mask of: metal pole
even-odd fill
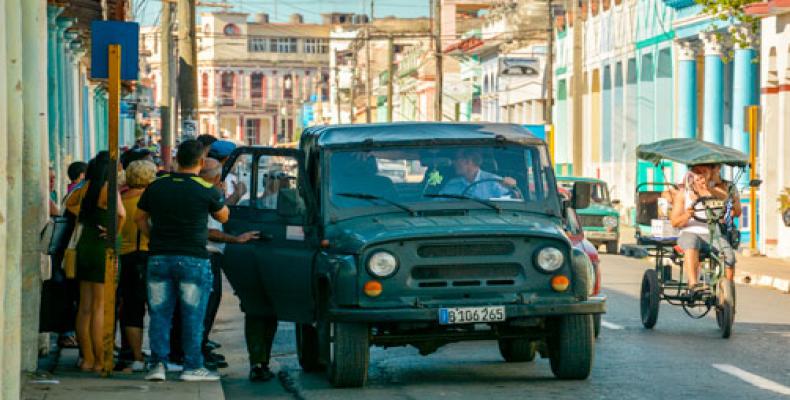
[[[193,120],[197,118],[197,55],[195,23],[195,16],[196,0],[179,0],[178,5],[178,34],[179,59],[178,80],[178,89],[182,124],[188,120]]]
[[[334,55],[334,83],[335,87],[334,94],[334,99],[336,111],[336,116],[337,124],[341,124],[341,109],[339,91],[340,93],[339,80],[339,67],[338,63],[339,61],[338,52],[339,51],[335,50]]]
[[[573,24],[573,83],[572,87],[573,93],[573,159],[573,173],[579,176],[583,173],[582,168],[583,164],[583,120],[582,103],[584,74],[583,69],[583,40],[584,18],[581,8],[577,2],[574,2],[573,9],[574,26]]]
[[[22,218],[23,239],[22,258],[22,369],[33,372],[37,366],[37,343],[39,328],[39,311],[41,296],[41,272],[42,261],[36,239],[48,216],[48,171],[46,161],[50,158],[47,137],[47,104],[40,99],[47,98],[47,64],[41,61],[47,60],[47,25],[41,22],[47,21],[47,5],[37,1],[22,1],[22,37],[29,39],[22,48],[24,120],[24,133],[22,153],[22,181],[23,211]]]
[[[172,96],[170,84],[172,77],[172,9],[172,3],[168,1],[162,1],[162,12],[160,30],[160,41],[161,51],[160,55],[161,63],[161,95],[159,106],[160,110],[161,128],[161,138],[160,142],[161,150],[161,156],[165,170],[170,170],[171,158],[171,151],[174,143],[173,138],[171,111]]]
[[[435,46],[434,44],[435,56],[435,65],[436,69],[435,74],[434,112],[434,119],[437,121],[442,121],[443,117],[443,106],[442,102],[443,92],[443,68],[441,31],[441,0],[433,0],[434,12]]]
[[[387,122],[393,122],[393,113],[394,91],[393,85],[394,65],[394,41],[391,35],[388,39],[388,52],[387,67],[388,71],[387,90]]]
[[[4,360],[3,367],[18,372],[22,370],[22,342],[21,331],[23,322],[21,316],[22,281],[20,268],[22,244],[22,195],[23,181],[18,178],[22,176],[22,161],[24,118],[22,89],[23,81],[21,7],[20,0],[6,0],[5,5],[5,25],[2,29],[6,29],[6,55],[4,59],[6,66],[6,92],[2,94],[7,98],[7,136],[6,174],[4,178],[8,179],[7,188],[7,208],[5,212],[6,244],[4,263],[3,267],[6,271],[4,300],[3,347]],[[13,398],[19,394],[20,388],[18,381],[14,384],[3,386],[0,397]],[[34,332],[35,341],[26,341],[27,344],[37,345],[38,332]],[[26,320],[24,324],[38,326],[37,321]]]
[[[757,135],[759,116],[759,105],[747,106],[748,118],[749,138],[750,178],[750,182],[757,179],[756,155],[757,153]],[[757,203],[756,187],[750,184],[749,194],[750,202],[749,211],[750,245],[750,249],[753,255],[757,253],[757,242],[756,238],[757,234]]]
[[[114,333],[115,321],[115,273],[117,266],[117,217],[118,211],[117,206],[118,186],[119,132],[121,81],[121,45],[109,45],[108,94],[108,144],[110,158],[108,172],[107,208],[108,210],[106,254],[104,288],[104,313],[103,344],[104,356],[103,375],[110,375],[113,370]]]

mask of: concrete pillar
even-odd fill
[[[692,41],[680,41],[679,46],[678,77],[677,112],[677,134],[683,138],[696,138],[697,118],[697,81],[696,77],[697,61],[697,46]]]
[[[59,104],[57,93],[59,81],[57,71],[57,46],[57,39],[58,33],[57,18],[62,12],[64,8],[48,4],[47,9],[47,31],[48,35],[47,40],[47,87],[48,111],[49,155],[48,164],[55,169],[56,176],[59,176],[60,170],[60,154],[58,150],[60,146],[59,135],[60,126],[58,114]]]
[[[703,41],[705,49],[705,69],[703,123],[703,137],[705,141],[711,142],[719,144],[724,144],[724,64],[722,58],[725,48],[724,44],[719,37],[712,33],[706,32],[699,35]]]
[[[5,20],[3,28],[6,32],[6,53],[5,57],[6,69],[6,90],[1,96],[6,96],[8,117],[5,125],[6,135],[7,154],[5,158],[7,183],[5,222],[6,226],[6,248],[3,260],[6,271],[4,296],[3,347],[3,369],[20,374],[22,369],[21,355],[22,343],[21,293],[22,285],[21,268],[22,232],[22,145],[24,124],[23,113],[23,86],[21,0],[5,0]],[[21,392],[20,381],[16,379],[4,383],[0,392],[0,397],[9,399],[18,398]]]
[[[748,154],[750,150],[748,133],[745,132],[744,108],[749,105],[755,105],[759,104],[758,97],[758,85],[759,81],[758,72],[759,64],[753,61],[757,58],[757,52],[755,48],[756,37],[749,32],[745,27],[739,27],[742,31],[742,37],[748,38],[747,43],[737,46],[734,51],[733,68],[733,99],[732,114],[733,136],[732,147]]]
[[[39,251],[36,239],[48,216],[48,176],[47,105],[41,100],[47,98],[47,52],[47,34],[48,8],[43,2],[22,0],[22,37],[27,39],[23,47],[23,78],[25,83],[23,96],[24,110],[24,134],[22,152],[22,202],[24,210],[21,223],[23,231],[22,258],[22,370],[33,371],[37,366],[37,341],[39,329],[39,311],[41,295],[41,277],[42,257]]]
[[[0,27],[0,130],[5,130],[8,117],[7,109],[6,86],[6,32],[5,27]],[[6,219],[7,201],[7,179],[0,179],[0,225],[0,260],[5,261],[6,249],[6,229],[8,225]],[[4,366],[8,363],[5,352],[6,342],[2,328],[5,324],[5,313],[1,311],[5,309],[5,296],[0,294],[0,366]],[[19,385],[20,375],[16,369],[0,368],[0,389],[8,385]],[[0,176],[7,177],[7,140],[0,140]],[[0,293],[5,293],[7,289],[6,280],[6,268],[2,267],[0,271]],[[5,23],[5,7],[0,6],[0,23]]]

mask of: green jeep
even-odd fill
[[[570,190],[576,182],[585,182],[591,185],[591,193],[590,206],[577,212],[581,220],[586,237],[596,248],[604,244],[608,254],[617,254],[619,247],[619,212],[613,207],[613,203],[610,199],[608,188],[606,182],[595,178],[577,177],[557,177],[559,185]]]
[[[226,188],[249,187],[232,208],[226,232],[261,231],[261,240],[251,244],[232,244],[226,248],[225,262],[246,264],[263,282],[241,301],[247,313],[276,313],[279,320],[296,322],[296,339],[299,363],[307,371],[326,370],[333,386],[358,387],[366,384],[370,345],[386,347],[412,345],[426,356],[447,343],[471,340],[497,340],[502,357],[508,362],[531,362],[537,354],[549,358],[553,374],[562,379],[586,379],[591,371],[594,350],[593,315],[605,312],[605,298],[591,295],[596,279],[591,262],[583,251],[573,248],[563,229],[566,207],[585,209],[590,197],[589,183],[576,183],[571,201],[560,201],[545,143],[515,124],[396,123],[392,124],[315,127],[304,130],[298,149],[247,147],[237,149],[223,169]]]

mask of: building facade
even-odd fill
[[[637,182],[677,181],[684,168],[670,164],[657,166],[635,160],[636,145],[674,137],[693,137],[732,147],[748,153],[748,139],[744,129],[744,106],[758,103],[756,72],[759,64],[753,41],[734,49],[728,39],[734,26],[702,14],[702,7],[690,0],[604,0],[584,2],[579,17],[569,13],[556,18],[555,107],[553,112],[556,136],[556,167],[559,173],[600,177],[610,182],[612,197],[621,201],[629,218],[634,204],[633,191]],[[581,50],[581,76],[574,76],[574,44]],[[581,26],[581,37],[574,43],[574,30]],[[574,110],[575,95],[581,96],[580,109]],[[749,221],[742,220],[742,230],[748,233]]]
[[[201,14],[198,36],[198,89],[199,109],[196,121],[198,131],[247,143],[268,145],[296,140],[304,124],[329,123],[329,23],[315,24],[304,23],[302,15],[294,14],[288,23],[270,23],[266,14],[257,14],[251,22],[249,13],[218,12]],[[152,83],[155,98],[159,101],[161,82],[161,55],[158,44],[158,28],[148,28],[142,47],[151,52],[147,62],[150,66],[149,78]]]

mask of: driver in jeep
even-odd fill
[[[520,198],[516,179],[509,177],[500,177],[492,173],[484,171],[480,168],[483,160],[483,156],[479,151],[471,150],[459,150],[456,154],[453,163],[457,176],[449,180],[445,186],[441,190],[440,194],[462,195],[485,200],[497,198]]]
[[[720,231],[716,233],[713,244],[711,240],[709,227],[706,221],[707,217],[704,205],[697,201],[701,198],[711,197],[722,200],[727,200],[729,193],[718,184],[713,174],[719,170],[713,165],[705,164],[692,166],[684,178],[683,187],[674,194],[671,216],[671,222],[673,226],[680,229],[680,233],[677,243],[684,253],[684,268],[687,275],[688,285],[693,295],[697,292],[705,289],[699,282],[700,253],[701,249],[708,249],[712,247],[718,251],[725,265],[725,278],[731,280],[734,274],[735,254],[731,246]]]

